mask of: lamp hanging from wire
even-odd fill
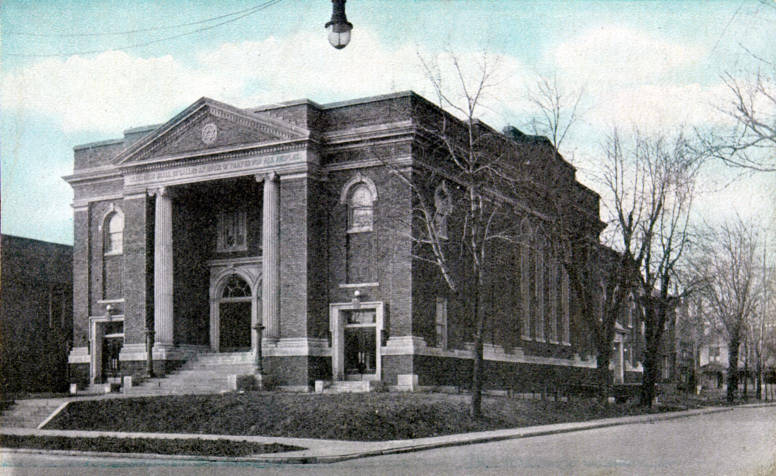
[[[350,39],[353,26],[347,19],[345,12],[345,4],[346,0],[332,0],[332,15],[330,21],[326,23],[325,28],[328,34],[328,40],[333,47],[337,49],[341,49],[348,45]]]

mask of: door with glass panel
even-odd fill
[[[376,326],[376,313],[374,309],[366,310],[350,310],[344,311],[344,371],[346,380],[368,380],[377,378],[377,364],[378,338]]]

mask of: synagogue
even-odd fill
[[[460,126],[461,122],[415,93],[405,92],[322,105],[306,99],[243,109],[202,97],[164,124],[128,129],[121,138],[74,147],[74,173],[65,178],[74,190],[73,307],[73,346],[69,356],[70,379],[81,386],[147,375],[148,346],[155,376],[171,375],[187,362],[215,354],[227,354],[244,363],[255,362],[260,351],[263,372],[280,388],[308,391],[319,381],[330,383],[354,381],[405,389],[467,386],[471,380],[472,328],[467,322],[465,297],[453,296],[435,266],[419,258],[413,189],[398,176],[444,169],[444,157],[433,156],[429,123],[443,121]],[[494,278],[484,299],[488,314],[484,351],[486,388],[519,390],[547,379],[576,382],[592,377],[595,365],[586,331],[574,324],[575,303],[565,272],[538,232],[530,243],[498,246],[491,259]],[[490,131],[532,166],[532,184],[548,183],[567,194],[581,225],[595,241],[600,230],[598,196],[575,180],[575,170],[545,141]],[[449,199],[461,177],[439,172],[429,186],[438,231],[451,247],[457,238],[454,207]],[[542,204],[532,211],[529,193],[522,225],[528,235],[541,228]],[[620,373],[634,371],[636,362],[632,353],[619,361]]]

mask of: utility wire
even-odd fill
[[[6,53],[7,56],[22,57],[64,57],[76,55],[83,55],[101,53],[107,51],[121,51],[155,44],[195,34],[222,26],[226,24],[234,22],[282,2],[284,0],[271,0],[247,10],[243,10],[244,13],[234,18],[186,32],[149,41],[127,45],[121,47],[102,49],[88,50],[54,54],[32,54]],[[191,25],[214,20],[212,19],[191,23]],[[228,14],[220,17],[221,18],[234,15]]]
[[[38,32],[6,30],[5,34],[11,36],[42,37],[42,38],[61,37],[89,37],[112,36],[121,36],[163,30],[170,30],[190,26],[206,23],[230,17],[255,10],[260,5],[245,9],[197,21],[189,22],[166,26],[160,26],[122,31],[100,32],[78,33],[40,33]]]

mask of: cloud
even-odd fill
[[[730,121],[730,117],[721,113],[717,108],[727,91],[724,84],[720,83],[712,86],[703,86],[696,83],[686,84],[645,84],[611,90],[608,94],[597,95],[595,108],[590,111],[587,120],[597,127],[607,129],[615,125],[630,127],[635,125],[644,132],[664,131],[681,125],[716,126],[726,124]]]
[[[199,53],[188,64],[171,56],[141,58],[125,52],[111,51],[94,56],[44,60],[18,71],[2,75],[2,100],[5,112],[22,111],[53,118],[66,133],[85,131],[116,135],[126,128],[164,121],[203,95],[244,107],[306,97],[322,103],[412,89],[433,101],[437,98],[420,64],[419,55],[434,69],[457,103],[464,104],[458,77],[448,53],[409,44],[390,48],[368,29],[359,29],[357,38],[345,50],[334,50],[314,32],[298,32],[283,38],[271,37],[261,41],[226,43]],[[594,105],[587,120],[608,127],[611,123],[662,126],[704,121],[709,119],[715,87],[661,83],[658,76],[693,62],[701,52],[697,47],[677,45],[630,29],[613,26],[587,31],[552,50],[559,78],[571,86],[587,78],[587,90]],[[526,87],[535,81],[533,74],[516,56],[488,56],[494,74],[476,115],[498,128],[508,122],[519,124],[532,110],[525,97]],[[466,77],[477,78],[481,73],[482,53],[471,51],[456,53]]]
[[[192,100],[196,90],[211,86],[214,78],[208,74],[199,74],[185,67],[170,56],[146,59],[132,56],[124,52],[108,51],[90,58],[75,56],[64,59],[47,59],[20,71],[3,75],[2,100],[5,108],[18,111],[25,110],[51,117],[60,123],[65,132],[82,131],[101,131],[114,133],[132,125],[157,121],[173,109]]]
[[[407,64],[416,63],[414,49],[388,50],[366,31],[359,30],[359,40],[343,51],[336,51],[317,35],[301,33],[282,39],[272,37],[260,42],[228,43],[200,54],[193,63],[186,64],[171,56],[141,58],[122,51],[108,51],[92,57],[73,56],[66,59],[46,59],[21,70],[4,74],[2,78],[2,102],[6,111],[29,112],[52,118],[67,132],[92,131],[114,134],[133,126],[163,121],[201,96],[207,96],[245,107],[271,102],[305,97],[346,99],[412,87],[422,76],[407,73]]]
[[[84,131],[118,134],[126,128],[163,121],[201,96],[207,96],[241,107],[247,107],[291,99],[308,98],[321,103],[412,89],[434,101],[435,95],[418,60],[418,55],[439,63],[444,84],[457,84],[457,78],[451,63],[444,53],[432,52],[410,44],[391,49],[367,29],[359,29],[357,40],[343,50],[334,50],[317,33],[299,32],[285,38],[270,37],[264,41],[227,43],[198,54],[193,62],[185,63],[171,56],[141,58],[125,52],[110,51],[91,57],[74,56],[66,59],[46,59],[18,71],[5,73],[2,77],[2,100],[5,110],[38,114],[54,119],[66,133]],[[498,59],[498,76],[483,102],[490,104],[482,113],[496,118],[503,114],[505,99],[521,88],[524,68],[515,58],[506,56]],[[459,53],[460,62],[476,77],[476,64],[480,53]]]
[[[552,51],[550,56],[563,77],[577,78],[584,82],[602,84],[626,84],[654,80],[679,68],[687,67],[706,57],[707,53],[705,49],[698,46],[673,43],[634,29],[614,25],[610,25],[586,31],[558,45]]]

